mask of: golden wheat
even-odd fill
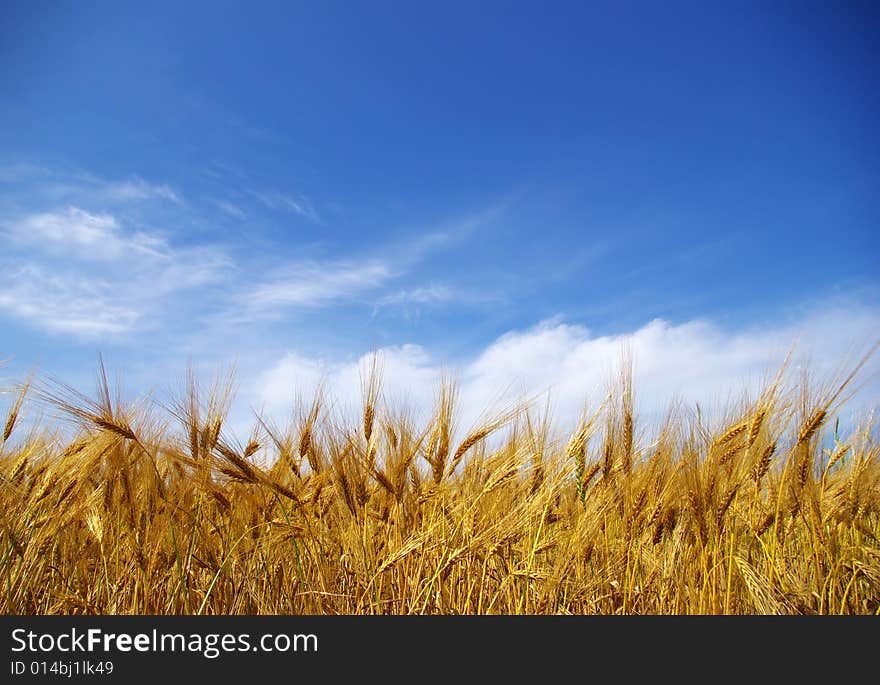
[[[375,360],[362,385],[362,414],[353,428],[325,407],[323,390],[296,406],[286,427],[260,416],[249,439],[240,445],[225,433],[234,382],[222,377],[205,392],[190,372],[182,395],[165,408],[148,399],[127,406],[112,392],[102,365],[96,400],[56,381],[24,382],[8,410],[0,454],[0,609],[6,613],[312,613],[880,613],[880,452],[873,420],[829,441],[825,432],[853,375],[812,396],[804,387],[783,388],[781,373],[755,401],[731,410],[713,433],[700,416],[673,409],[656,432],[636,421],[631,369],[624,369],[609,397],[568,435],[552,430],[548,413],[539,416],[525,403],[472,425],[452,450],[458,418],[456,387],[444,380],[431,418],[419,425],[408,410],[393,409],[381,392],[380,366]],[[17,430],[28,400],[74,421],[74,431]]]

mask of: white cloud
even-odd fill
[[[332,399],[339,402],[343,411],[355,410],[360,398],[361,376],[367,372],[372,362],[372,354],[366,354],[355,360],[344,362],[308,358],[295,352],[289,352],[270,368],[263,372],[258,381],[260,403],[271,412],[283,413],[296,397],[308,399],[322,383]],[[402,345],[384,348],[379,352],[382,370],[383,391],[388,399],[408,403],[420,410],[430,408],[433,392],[440,377],[440,370],[422,347],[415,345]]]
[[[455,297],[455,292],[447,286],[439,285],[431,285],[427,287],[420,287],[408,290],[402,290],[383,297],[378,300],[377,306],[397,305],[406,304],[426,304],[446,302],[453,300]]]
[[[0,308],[19,318],[35,322],[48,331],[85,337],[92,337],[122,333],[134,325],[140,316],[138,311],[120,298],[115,297],[112,284],[100,280],[84,278],[76,273],[49,271],[34,264],[27,264],[9,273],[9,283],[0,284]]]
[[[351,301],[385,285],[390,281],[410,271],[431,252],[449,246],[454,242],[462,240],[478,228],[495,219],[501,210],[495,207],[484,212],[467,216],[437,231],[415,231],[416,238],[409,232],[404,240],[383,245],[380,258],[365,256],[359,259],[349,259],[294,262],[283,271],[265,280],[243,296],[242,303],[246,313],[242,314],[240,307],[225,320],[241,322],[256,314],[271,312],[287,307],[300,308],[323,306],[342,301]],[[471,294],[466,296],[443,285],[432,285],[389,293],[376,293],[372,299],[374,315],[383,305],[417,305],[455,300],[473,302],[485,297]],[[253,193],[267,203],[278,202],[272,196]]]
[[[294,352],[289,352],[282,357],[269,371],[264,374],[262,381],[263,388],[262,399],[269,402],[271,406],[277,408],[285,404],[291,399],[296,388],[306,388],[308,392],[313,392],[324,378],[332,371],[323,360],[306,358]]]
[[[32,179],[36,177],[47,177],[52,174],[51,170],[40,165],[29,163],[16,163],[10,164],[0,165],[0,181],[7,183],[16,183]]]
[[[365,291],[376,288],[393,276],[392,271],[385,263],[376,260],[361,262],[338,261],[334,262],[302,262],[289,266],[284,275],[260,284],[246,296],[247,306],[253,311],[263,311],[287,307],[314,307],[354,297]]]
[[[103,191],[109,198],[121,201],[139,201],[153,199],[160,199],[180,204],[181,199],[173,189],[166,184],[151,184],[140,178],[136,177],[130,180],[106,184]]]
[[[274,191],[268,191],[264,192],[250,190],[250,194],[266,207],[276,211],[287,211],[304,217],[312,221],[319,221],[318,215],[314,207],[308,198],[301,194],[295,196],[285,193]]]
[[[236,267],[233,260],[223,251],[213,247],[201,246],[174,249],[168,254],[167,258],[148,266],[144,271],[145,281],[144,286],[149,288],[152,296],[164,295],[217,283]]]
[[[115,216],[105,213],[92,213],[71,205],[66,210],[31,214],[10,225],[7,231],[8,236],[18,243],[26,244],[38,250],[61,251],[65,256],[101,260],[116,259],[124,255],[161,257],[168,254],[168,246],[162,238],[142,231],[124,232]]]
[[[13,235],[21,240],[58,242],[69,242],[77,245],[94,246],[115,238],[118,231],[118,225],[114,217],[106,214],[92,214],[75,207],[69,207],[65,213],[42,213],[29,216],[13,227]]]
[[[17,266],[0,261],[3,276],[0,280],[0,309],[51,333],[67,333],[86,338],[127,333],[137,327],[160,328],[167,321],[165,314],[179,314],[184,301],[179,298],[180,292],[217,282],[221,278],[226,261],[222,255],[192,250],[180,253],[159,262],[142,262],[126,270],[124,265],[112,265],[97,276],[89,270],[31,261],[26,261]],[[171,302],[170,295],[177,295]]]
[[[178,192],[166,183],[152,183],[136,175],[122,180],[112,180],[81,170],[65,168],[51,168],[33,164],[22,163],[10,165],[0,166],[0,181],[19,185],[17,195],[50,198],[56,201],[89,202],[99,202],[103,204],[124,204],[141,203],[152,200],[159,200],[180,205],[183,201]]]
[[[245,220],[247,218],[244,211],[236,205],[228,201],[223,200],[219,200],[215,202],[220,209],[231,217],[241,220]]]
[[[756,391],[767,376],[775,372],[793,343],[798,340],[796,360],[811,360],[811,369],[821,376],[834,370],[877,337],[880,326],[880,310],[869,305],[831,301],[802,314],[796,321],[730,332],[710,321],[693,321],[677,324],[657,319],[626,335],[593,336],[587,328],[555,320],[503,335],[471,359],[461,362],[457,367],[462,408],[462,425],[468,425],[489,409],[500,408],[522,396],[535,396],[549,389],[555,416],[565,425],[574,423],[588,398],[596,402],[603,397],[619,361],[624,344],[628,344],[634,357],[636,398],[641,416],[649,421],[658,419],[674,397],[710,408],[721,408],[727,400],[737,400],[745,389]],[[259,390],[263,404],[270,411],[282,411],[289,405],[295,388],[307,397],[319,378],[324,376],[328,390],[346,406],[356,406],[359,396],[359,373],[369,365],[370,354],[348,363],[309,359],[290,352],[264,373]],[[422,348],[413,344],[381,349],[387,398],[406,396],[422,412],[428,410],[443,367]],[[860,397],[863,403],[876,403],[878,358],[874,358],[862,378],[874,378]]]
[[[459,304],[472,301],[473,297],[464,295],[444,285],[433,284],[426,287],[400,290],[381,297],[374,304],[372,314],[374,318],[382,312],[388,310],[395,313],[400,313],[406,320],[415,320],[420,318],[422,309],[430,305],[448,304],[454,301]]]
[[[229,269],[230,261],[222,251],[209,247],[172,247],[163,237],[142,231],[129,230],[118,217],[108,213],[91,213],[74,206],[62,211],[31,214],[7,225],[4,232],[10,247],[6,256],[0,257],[0,309],[52,333],[66,333],[88,338],[124,333],[140,325],[159,326],[162,320],[159,316],[146,317],[147,312],[156,316],[162,311],[163,297],[216,282]]]

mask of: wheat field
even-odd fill
[[[757,395],[711,417],[674,403],[661,424],[643,427],[636,416],[631,364],[623,363],[604,400],[586,408],[577,427],[562,433],[539,405],[523,402],[463,430],[458,426],[456,386],[447,380],[439,386],[431,419],[416,421],[414,412],[385,400],[378,364],[363,379],[361,410],[356,421],[339,414],[321,391],[294,407],[285,426],[260,416],[246,445],[228,439],[226,423],[234,392],[231,377],[203,386],[191,373],[175,401],[123,403],[100,364],[98,391],[93,397],[57,381],[33,379],[13,387],[0,450],[0,610],[7,614],[876,614],[880,611],[880,456],[873,417],[843,430],[837,418],[859,376],[861,363],[822,384],[792,373],[785,364]],[[56,417],[45,424],[26,424],[21,416],[29,405]]]

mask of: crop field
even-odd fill
[[[852,426],[837,419],[860,375],[858,363],[831,381],[815,382],[783,368],[757,395],[713,416],[673,403],[663,422],[644,426],[636,414],[631,366],[624,364],[604,399],[587,408],[573,430],[561,431],[538,403],[521,403],[471,426],[459,424],[455,383],[445,381],[437,387],[433,412],[426,421],[384,397],[379,366],[364,376],[358,420],[339,414],[322,391],[295,407],[285,425],[260,416],[247,443],[228,438],[227,415],[234,395],[231,379],[203,385],[191,374],[176,400],[122,402],[100,366],[98,392],[90,396],[56,381],[32,379],[10,388],[0,456],[0,612],[15,614],[875,614],[880,610],[880,459],[874,419]],[[33,424],[21,419],[28,407],[39,407],[48,418]]]

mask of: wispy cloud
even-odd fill
[[[396,244],[389,245],[388,250],[394,257],[394,262],[410,265],[419,261],[434,252],[461,246],[465,242],[473,240],[478,232],[491,226],[504,216],[507,207],[507,203],[497,203],[484,210],[468,213],[427,229],[423,226],[408,229],[405,239]]]
[[[121,179],[108,179],[80,169],[57,169],[29,163],[0,166],[0,181],[16,186],[19,195],[77,203],[91,202],[104,204],[119,205],[157,201],[182,205],[183,199],[179,192],[166,183],[154,183],[136,175]]]
[[[105,184],[104,191],[108,197],[122,201],[158,199],[178,203],[182,201],[178,193],[166,184],[151,184],[138,177],[129,180]]]
[[[241,220],[245,220],[247,217],[244,211],[239,207],[231,202],[224,200],[219,200],[215,203],[223,212],[232,217]]]
[[[333,261],[322,262],[318,261],[299,262],[291,265],[275,278],[262,283],[246,295],[246,303],[251,312],[263,312],[279,308],[314,307],[352,298],[381,285],[394,275],[392,269],[383,262],[374,260],[365,262]]]
[[[121,334],[139,327],[158,327],[164,322],[163,312],[172,311],[168,296],[217,282],[230,270],[231,261],[221,249],[209,246],[174,246],[165,236],[133,228],[117,215],[105,211],[92,212],[72,206],[62,210],[27,214],[3,224],[0,230],[7,243],[7,253],[0,258],[0,309],[45,331],[91,337]],[[183,306],[178,297],[175,308]]]
[[[420,318],[423,308],[456,302],[461,304],[469,299],[446,285],[432,284],[428,286],[398,290],[380,297],[373,306],[372,316],[376,317],[385,311],[401,314],[406,320],[416,320]]]
[[[444,285],[433,284],[426,287],[420,287],[401,290],[382,297],[377,302],[378,307],[393,305],[415,304],[420,305],[436,303],[448,302],[456,299],[456,292],[452,289]]]
[[[168,246],[162,238],[142,231],[124,232],[116,218],[109,213],[91,213],[78,207],[70,206],[66,210],[31,214],[9,224],[5,231],[7,237],[18,243],[28,245],[38,250],[61,251],[67,256],[101,260],[116,259],[123,255],[163,257],[168,255]]]
[[[30,322],[52,333],[72,334],[77,336],[90,338],[123,333],[133,327],[140,317],[139,307],[119,298],[112,283],[98,279],[89,278],[75,272],[51,270],[29,263],[12,270],[0,286],[0,308],[19,318]]]
[[[225,235],[223,247],[207,242],[211,220],[223,215],[240,220],[258,216],[257,207],[292,213],[318,223],[319,215],[307,196],[270,190],[265,192],[249,191],[248,179],[238,179],[233,187],[213,188],[207,196],[191,195],[186,199],[168,183],[151,181],[135,174],[123,179],[109,179],[76,169],[53,169],[32,165],[0,167],[0,176],[12,179],[9,188],[0,192],[0,235],[7,252],[0,255],[0,310],[43,331],[91,337],[151,329],[168,333],[170,322],[194,313],[203,328],[222,333],[243,321],[282,326],[282,314],[300,310],[322,310],[347,305],[362,306],[366,311],[397,307],[409,314],[420,307],[468,300],[459,288],[437,283],[413,283],[411,276],[428,257],[458,244],[498,217],[498,208],[405,232],[384,231],[367,249],[307,259],[307,250],[291,256],[291,246],[281,244],[258,224],[246,236]],[[190,325],[189,333],[196,337],[198,325]]]
[[[239,299],[240,306],[227,318],[237,321],[278,312],[285,309],[321,307],[357,301],[372,305],[374,316],[382,307],[397,306],[410,307],[452,301],[473,301],[473,296],[465,296],[446,285],[435,284],[385,291],[393,282],[408,275],[429,255],[467,237],[484,224],[497,218],[500,209],[494,208],[489,211],[470,215],[435,229],[415,232],[415,236],[387,243],[364,255],[344,259],[300,260],[276,270]]]
[[[183,252],[161,262],[136,265],[127,270],[122,264],[95,277],[88,269],[72,267],[60,268],[58,264],[44,265],[37,261],[27,261],[17,266],[4,260],[0,264],[5,276],[0,281],[0,310],[49,333],[67,333],[84,338],[123,334],[139,330],[158,330],[167,336],[169,319],[180,315],[192,304],[180,295],[185,291],[217,283],[223,279],[225,260],[219,255],[197,258],[194,253]],[[207,295],[199,301],[202,307],[211,302]]]
[[[32,179],[38,177],[47,177],[52,175],[51,170],[46,167],[36,164],[24,162],[0,165],[0,181],[7,183],[16,183]]]
[[[262,204],[269,209],[276,211],[284,211],[296,214],[315,222],[319,222],[319,217],[314,207],[311,202],[305,195],[301,194],[293,195],[286,193],[275,191],[260,191],[250,190],[249,193]]]

